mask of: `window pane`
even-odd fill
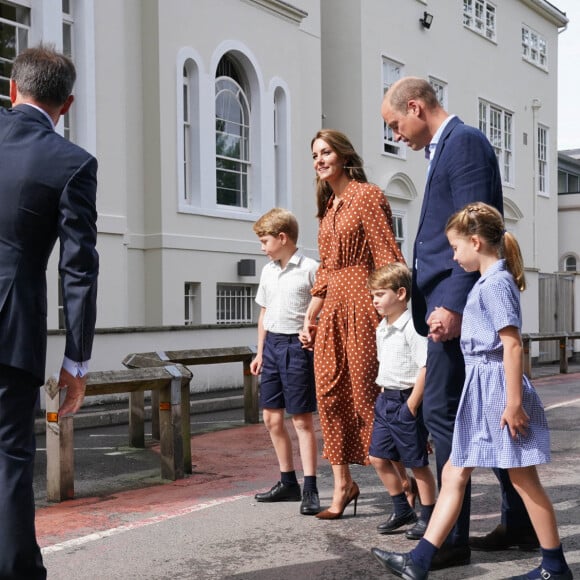
[[[244,207],[243,202],[242,187],[244,183],[240,172],[222,170],[218,168],[216,172],[217,186],[217,204],[240,207]]]
[[[224,324],[249,323],[254,322],[254,309],[255,285],[234,285],[218,284],[216,296],[216,318],[218,324]]]
[[[394,82],[401,78],[403,66],[399,63],[385,58],[383,61],[382,71],[383,79],[383,94],[387,91]],[[403,150],[402,146],[395,141],[393,131],[384,122],[383,127],[383,152],[401,156]]]
[[[17,46],[16,29],[15,27],[2,22],[0,22],[0,58],[7,59],[13,61],[17,53]]]
[[[70,23],[63,23],[63,53],[71,58],[73,54],[72,51],[72,27]]]
[[[7,107],[11,106],[9,95],[9,81],[13,60],[19,52],[28,47],[28,28],[30,20],[30,9],[23,7],[4,3],[0,3],[0,18],[4,20],[0,25],[0,105]]]
[[[248,203],[248,181],[247,176],[249,167],[250,153],[249,143],[250,133],[249,121],[250,117],[249,101],[243,89],[244,83],[243,76],[232,58],[224,57],[219,63],[217,72],[219,76],[216,80],[215,108],[216,112],[215,124],[216,138],[216,179],[217,183],[216,200],[218,204],[246,208]]]

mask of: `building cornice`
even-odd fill
[[[563,12],[546,0],[520,0],[524,3],[544,16],[559,28],[564,27],[568,24],[569,20],[564,12]]]
[[[296,7],[289,3],[282,0],[245,0],[247,3],[256,4],[277,15],[299,24],[308,16],[308,13]]]

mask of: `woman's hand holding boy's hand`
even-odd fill
[[[309,350],[313,350],[314,343],[317,329],[317,324],[309,324],[302,329],[299,334],[299,339],[302,344],[303,348]]]

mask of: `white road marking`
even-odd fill
[[[561,407],[573,405],[577,403],[580,403],[580,398],[571,400],[559,403],[546,407],[545,410],[549,410],[559,408]]]
[[[199,511],[240,500],[253,496],[253,492],[246,495],[239,495],[222,498],[198,504],[167,513],[113,528],[90,534],[45,547],[41,551],[43,556],[64,550],[74,548],[96,541],[130,531],[163,522]]]

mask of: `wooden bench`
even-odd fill
[[[124,393],[136,394],[148,390],[158,393],[158,400],[160,433],[161,477],[172,480],[183,478],[185,473],[192,473],[189,409],[189,387],[192,375],[186,367],[177,364],[158,367],[117,371],[89,372],[87,378],[86,397]],[[47,500],[56,502],[74,498],[74,417],[58,418],[58,409],[66,393],[58,388],[58,378],[52,376],[45,385],[46,394]],[[133,427],[137,423],[143,425],[143,409],[131,407],[129,416],[133,418]]]
[[[523,371],[531,380],[532,376],[532,365],[531,342],[536,341],[542,341],[559,340],[559,355],[560,373],[565,374],[568,372],[568,344],[570,340],[575,340],[580,339],[580,332],[563,332],[561,333],[526,333],[522,334],[523,348]]]
[[[211,348],[205,349],[159,351],[143,353],[135,353],[127,355],[123,361],[123,365],[130,369],[156,367],[165,365],[169,363],[179,363],[187,366],[239,362],[243,363],[244,418],[246,423],[255,424],[259,422],[258,379],[250,371],[250,364],[256,353],[255,347],[244,346],[240,347]],[[131,393],[131,408],[144,410],[144,392]],[[152,412],[152,436],[159,439],[159,423],[157,413]],[[157,394],[154,390],[151,395],[152,409],[157,408]],[[134,429],[140,431],[140,427],[135,424]],[[142,410],[141,416],[145,415]]]

